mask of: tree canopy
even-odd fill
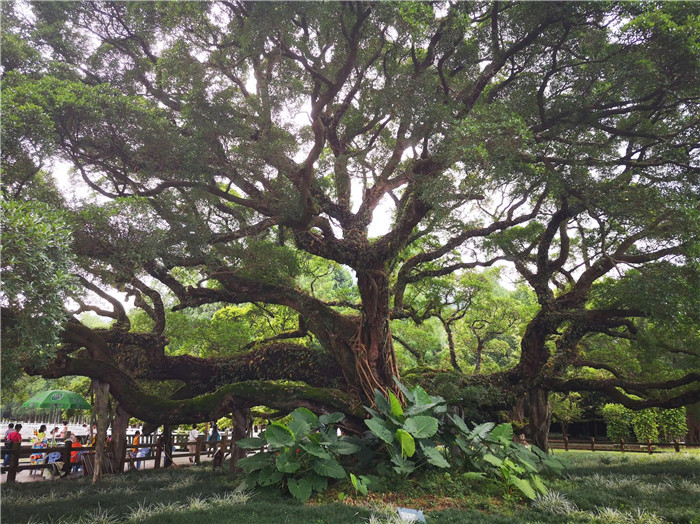
[[[566,3],[471,2],[293,3],[225,1],[221,2],[73,2],[3,3],[3,198],[13,201],[42,202],[63,214],[72,234],[73,272],[82,289],[61,332],[63,343],[51,365],[28,368],[46,376],[83,375],[102,380],[130,413],[155,423],[211,419],[238,407],[262,404],[283,409],[302,404],[317,411],[340,409],[352,414],[360,399],[371,402],[374,389],[387,390],[399,372],[390,326],[392,320],[423,322],[422,310],[449,316],[448,308],[427,308],[421,286],[455,275],[454,285],[468,270],[500,264],[514,268],[535,293],[538,305],[521,336],[519,362],[488,379],[530,398],[530,424],[549,426],[548,391],[600,389],[627,406],[681,405],[700,398],[696,345],[660,374],[621,373],[587,346],[597,339],[621,341],[637,352],[640,324],[672,329],[661,317],[672,311],[688,337],[698,337],[697,267],[700,229],[698,142],[699,5],[692,3]],[[254,333],[267,341],[243,352],[208,344],[206,353],[172,355],[165,352],[178,310],[251,304],[297,317],[293,327]],[[55,157],[71,163],[75,182],[90,189],[90,197],[63,201],[36,181]],[[138,379],[182,381],[176,400],[159,399],[141,392]],[[90,329],[74,316],[83,311],[94,311],[115,321],[108,329]],[[129,295],[150,321],[132,323],[116,291]],[[16,316],[32,312],[11,298],[2,304]],[[579,373],[583,368],[608,370],[595,378]],[[266,355],[286,365],[255,365]],[[309,347],[287,340],[314,337]],[[661,344],[650,344],[656,354],[669,354]]]

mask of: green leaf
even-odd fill
[[[453,422],[457,429],[466,435],[470,435],[470,431],[468,427],[462,418],[454,415],[448,415],[449,419]]]
[[[333,412],[335,413],[321,415],[318,420],[320,424],[326,425],[330,425],[335,424],[341,421],[345,418],[344,414],[340,412]]]
[[[376,388],[374,391],[374,401],[377,409],[385,415],[388,415],[391,411],[391,407],[389,403],[383,394]]]
[[[274,449],[277,449],[288,446],[292,446],[295,442],[294,435],[290,429],[278,423],[274,423],[265,429],[265,437],[270,447]]]
[[[472,439],[478,438],[480,440],[484,439],[494,427],[496,425],[491,422],[487,422],[476,426],[470,433],[469,438]]]
[[[307,452],[311,455],[321,458],[330,458],[330,454],[320,445],[314,442],[308,442],[304,443],[299,443],[300,448]]]
[[[490,434],[490,438],[494,440],[500,440],[503,444],[512,442],[514,434],[512,426],[509,422],[497,425]]]
[[[236,442],[236,446],[245,449],[260,449],[264,447],[267,443],[266,438],[256,437],[246,438],[240,440]]]
[[[271,465],[264,468],[260,470],[258,477],[258,484],[261,486],[267,486],[276,484],[282,479],[284,474],[275,467]]]
[[[528,498],[532,500],[536,499],[537,495],[529,481],[520,478],[515,476],[511,476],[510,480],[515,487]]]
[[[313,470],[318,474],[327,477],[339,479],[346,477],[346,473],[343,467],[333,458],[327,459],[323,459],[317,458],[312,461],[311,466]]]
[[[546,495],[548,491],[545,485],[540,477],[534,474],[531,478],[532,484],[533,482],[534,487],[544,495]]]
[[[260,452],[253,455],[238,460],[236,464],[248,472],[256,471],[272,464],[272,453],[266,452]]]
[[[400,402],[397,397],[390,390],[388,393],[390,401],[391,414],[398,418],[402,418],[404,413],[403,409]]]
[[[475,480],[480,481],[485,479],[487,475],[483,472],[467,472],[462,474],[462,477],[468,480]]]
[[[350,473],[351,481],[355,489],[364,495],[367,495],[367,486],[363,481],[359,479],[352,473]]]
[[[413,437],[406,431],[402,429],[398,429],[396,432],[396,437],[401,447],[402,457],[412,457],[415,452],[415,441]]]
[[[312,492],[312,485],[309,481],[304,478],[297,480],[293,479],[289,479],[287,484],[289,491],[295,498],[303,503],[308,502]]]
[[[438,450],[439,449],[428,446],[424,446],[421,442],[421,448],[426,457],[428,463],[440,468],[449,468],[450,464]]]
[[[331,450],[336,453],[340,455],[350,455],[357,452],[362,448],[359,445],[349,441],[342,437],[340,440],[332,445]]]
[[[319,475],[312,471],[306,474],[305,478],[311,483],[314,490],[318,492],[322,492],[327,488],[328,484],[328,478],[324,476]]]
[[[404,429],[416,438],[428,438],[434,436],[438,429],[438,419],[428,416],[416,416],[407,418],[404,424]]]
[[[495,466],[499,467],[503,464],[503,460],[502,460],[494,455],[489,453],[488,453],[483,456],[483,460]]]
[[[288,429],[293,433],[295,440],[298,440],[302,437],[308,434],[311,430],[311,426],[307,422],[298,419],[294,419],[288,423]]]
[[[379,418],[374,418],[364,421],[373,434],[385,442],[390,443],[394,441],[394,433],[389,429],[384,421]]]
[[[408,404],[415,404],[416,402],[415,395],[410,391],[394,376],[393,379],[399,389],[403,394]]]
[[[441,403],[435,402],[426,404],[412,406],[406,409],[404,413],[406,417],[417,415],[426,411],[435,410],[433,409]]]
[[[276,463],[276,468],[280,471],[284,473],[293,473],[297,471],[302,465],[297,461],[295,456],[293,456],[289,453],[282,453],[277,456]]]
[[[294,410],[291,414],[293,420],[303,421],[311,427],[316,427],[319,423],[319,419],[313,412],[306,408],[301,407]]]
[[[440,403],[435,401],[435,399],[428,394],[420,385],[416,385],[411,391],[415,399],[415,406],[423,405],[434,404]]]

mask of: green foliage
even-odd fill
[[[646,442],[650,440],[657,443],[659,434],[658,417],[658,410],[654,408],[635,411],[632,415],[632,426],[637,442]]]
[[[67,317],[64,302],[76,288],[76,281],[72,274],[74,258],[71,252],[72,234],[64,216],[54,211],[47,204],[24,202],[2,199],[0,203],[2,231],[2,243],[0,254],[2,262],[2,287],[0,298],[3,310],[2,349],[2,386],[6,387],[17,378],[23,366],[42,366],[54,355],[62,323]]]
[[[600,411],[606,423],[607,438],[613,442],[618,442],[622,439],[628,440],[630,433],[630,426],[632,422],[632,412],[623,406],[618,404],[605,404]]]
[[[658,425],[661,436],[667,443],[675,439],[684,440],[688,432],[686,413],[686,407],[681,408],[669,409],[657,409],[658,417]]]
[[[397,475],[406,476],[414,472],[419,467],[430,464],[440,467],[449,466],[435,446],[435,436],[439,427],[438,416],[445,413],[445,403],[442,397],[429,395],[418,385],[409,390],[397,381],[407,402],[404,408],[392,391],[388,393],[388,398],[376,389],[374,394],[376,410],[365,407],[366,411],[373,417],[364,422],[374,436],[382,441],[378,470],[393,470]]]
[[[339,457],[357,452],[361,448],[348,437],[338,437],[333,423],[341,421],[344,415],[337,413],[318,417],[306,408],[298,408],[292,412],[288,423],[276,422],[270,425],[258,437],[242,439],[236,443],[242,448],[261,450],[254,454],[238,461],[238,465],[247,472],[246,483],[250,486],[266,486],[275,485],[288,490],[291,495],[302,502],[307,502],[313,491],[323,492],[328,485],[328,481],[347,477],[345,470],[338,461]]]
[[[561,471],[562,463],[535,447],[530,448],[520,443],[513,442],[514,433],[511,424],[501,424],[494,427],[493,423],[483,423],[470,430],[463,420],[455,416],[449,416],[456,430],[454,442],[463,455],[452,458],[454,463],[461,463],[468,470],[467,477],[476,480],[482,479],[495,481],[507,495],[517,492],[529,499],[536,499],[537,493],[546,494],[547,490],[541,477],[542,473],[549,470],[557,472]]]

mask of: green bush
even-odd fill
[[[610,403],[604,405],[601,409],[601,413],[605,421],[607,428],[607,436],[610,441],[617,442],[621,439],[629,440],[630,432],[630,426],[632,422],[632,412],[627,408],[619,404],[614,404]]]
[[[397,474],[405,477],[414,472],[418,467],[429,464],[439,468],[448,468],[449,464],[436,445],[438,431],[440,424],[438,416],[446,412],[445,400],[441,397],[428,395],[422,387],[416,386],[410,390],[397,381],[396,382],[406,401],[405,408],[390,390],[387,397],[375,389],[374,396],[376,410],[368,407],[363,408],[373,417],[365,422],[370,431],[381,443],[378,449],[382,450],[377,470],[381,474],[385,474],[392,470]]]
[[[658,409],[658,415],[659,429],[664,441],[670,442],[675,439],[684,440],[688,432],[688,428],[686,420],[686,410],[685,406],[680,408],[672,409]]]
[[[348,437],[338,437],[334,425],[344,418],[343,413],[335,413],[318,417],[307,408],[298,408],[290,414],[291,419],[289,423],[273,422],[260,436],[241,440],[236,443],[240,448],[260,450],[255,454],[238,461],[238,465],[246,472],[246,485],[250,487],[275,485],[288,490],[291,495],[302,502],[308,501],[313,491],[321,492],[327,488],[329,479],[342,479],[347,477],[346,471],[338,461],[339,455],[350,455],[360,450],[360,446]]]
[[[658,441],[659,432],[658,417],[658,410],[654,408],[637,411],[632,414],[632,425],[637,442],[646,442],[648,439],[654,442]]]

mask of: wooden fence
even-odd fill
[[[157,436],[143,437],[139,444],[133,446],[133,437],[127,437],[124,456],[116,460],[113,454],[113,442],[107,442],[103,464],[103,472],[108,473],[123,472],[125,467],[132,469],[139,463],[154,462],[154,469],[160,468],[167,459],[173,460],[177,458],[192,458],[192,462],[199,464],[203,453],[212,452],[214,445],[224,453],[228,453],[234,442],[228,442],[228,438],[225,434],[220,442],[204,442],[204,436],[200,436],[198,440],[194,445],[194,452],[189,452],[189,443],[186,436],[174,436],[172,442],[172,448],[168,450],[164,449],[161,438]],[[64,472],[68,473],[76,466],[82,466],[83,475],[93,474],[95,449],[91,446],[72,447],[72,442],[68,441],[64,444],[46,448],[37,448],[19,443],[14,443],[12,448],[2,447],[3,460],[6,454],[10,455],[8,467],[2,465],[2,473],[7,472],[7,483],[15,482],[17,473],[25,470],[41,472],[45,469],[54,467],[46,462],[50,453],[57,452],[61,454],[60,460]],[[145,456],[132,457],[130,452],[133,448],[149,450]],[[40,453],[44,456],[33,465],[29,460],[29,456]],[[79,452],[79,459],[71,464],[71,454]],[[118,464],[115,471],[114,464]]]
[[[640,452],[652,454],[656,452],[679,452],[684,449],[700,448],[700,444],[691,444],[675,440],[670,443],[655,443],[650,440],[644,443],[634,442],[626,442],[623,438],[618,443],[607,441],[597,441],[592,436],[589,440],[579,439],[570,439],[566,438],[549,440],[549,445],[551,449],[558,449],[567,451],[572,450],[605,451],[630,452]]]

